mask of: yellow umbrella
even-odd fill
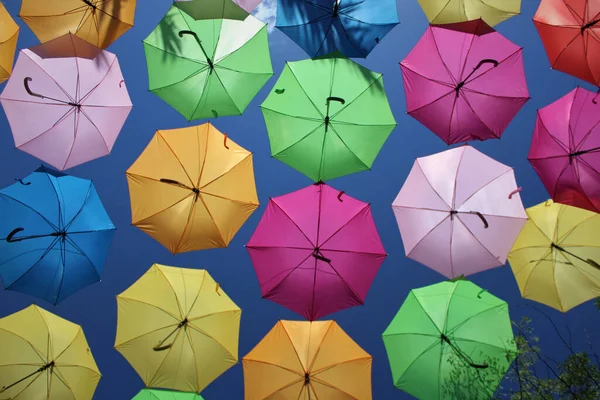
[[[371,375],[372,357],[367,353],[348,336],[335,321],[278,321],[268,334],[243,359],[243,364],[246,400],[276,399],[281,400],[352,399],[368,400],[372,399],[371,388]]]
[[[18,26],[12,18],[1,2],[0,3],[0,83],[6,81],[9,77],[12,71],[19,30]]]
[[[229,139],[208,122],[202,125],[178,129],[158,131],[141,155],[127,171],[127,177],[131,199],[132,223],[162,244],[174,254],[203,249],[226,247],[243,224],[259,205],[257,197],[253,168],[252,154]]]
[[[19,15],[30,28],[41,42],[46,42],[69,33],[73,34],[103,49],[107,47],[133,26],[136,6],[136,0],[53,0],[49,1],[31,0],[23,0]]]
[[[576,306],[600,295],[600,235],[600,214],[548,200],[526,210],[529,218],[509,254],[508,259],[523,297],[533,300],[565,312]]]
[[[441,24],[456,23],[482,18],[488,25],[493,26],[513,16],[520,14],[521,0],[418,0],[428,19],[433,24]]]
[[[56,400],[71,399],[84,400],[92,398],[101,376],[93,357],[81,326],[61,318],[35,305],[32,305],[20,311],[0,319],[0,399],[27,399],[34,400],[41,399]]]
[[[115,347],[131,364],[147,386],[191,392],[199,392],[238,361],[238,345],[241,311],[205,270],[187,269],[154,264],[142,277],[117,297],[118,317]]]

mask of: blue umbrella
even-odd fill
[[[338,50],[347,57],[354,57],[365,58],[382,39],[385,35],[399,23],[395,0],[278,0],[276,26],[309,54],[313,58]]]
[[[6,289],[28,294],[55,304],[81,289],[100,280],[100,275],[115,229],[100,200],[92,181],[75,177],[41,167],[27,177],[0,191],[0,273]]]

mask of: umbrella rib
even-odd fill
[[[316,240],[316,248],[320,247],[319,241],[321,225],[322,201],[322,195],[323,193],[322,186],[317,186],[319,196],[318,203],[317,223]],[[311,306],[310,319],[314,318],[315,295],[316,291],[316,283],[318,267],[318,259],[314,256],[314,269],[313,280],[312,295]],[[322,159],[323,161],[324,149],[323,147]],[[321,176],[321,170],[319,170],[319,176]],[[318,251],[315,252],[318,254]],[[331,97],[331,90],[330,95]]]
[[[102,140],[103,143],[107,151],[107,154],[110,154],[111,150],[104,136],[103,136],[101,131],[92,119],[85,111],[83,107],[79,110],[81,110],[81,114],[95,127],[98,134]]]
[[[565,152],[567,156],[570,151],[570,149],[566,147],[562,141],[552,134],[551,130],[547,128],[547,127],[542,117],[539,118],[541,124],[553,141],[557,144],[565,151]]]
[[[204,61],[192,59],[179,54],[174,53],[166,49],[163,49],[156,46],[147,42],[143,41],[144,46],[148,46],[167,54],[174,57],[189,61],[193,63],[198,64],[208,69],[208,64]],[[197,71],[188,77],[185,78],[180,81],[176,82],[173,84],[162,87],[160,88],[171,86],[175,84],[180,83],[185,80],[201,71]]]
[[[509,96],[486,93],[464,86],[462,89],[462,91],[470,93],[474,93],[490,97],[504,99],[530,99],[530,97],[516,96]]]
[[[447,73],[450,78],[452,82],[452,87],[456,86],[458,84],[458,80],[454,76],[451,71],[448,67],[440,52],[435,35],[433,29],[431,29],[431,35],[433,43],[440,61],[445,68]]]
[[[202,195],[198,196],[198,197],[203,204],[206,209],[208,214],[214,225],[221,239],[222,243],[225,243],[225,239],[223,235],[223,234],[217,224],[214,217],[211,212]]]
[[[410,258],[410,255],[414,249],[418,247],[427,237],[428,236],[443,223],[449,218],[450,218],[450,214],[449,214],[444,218],[437,224],[428,231],[412,248],[406,255],[406,256]]]
[[[365,52],[358,48],[346,30],[345,26],[344,28],[343,20],[340,16],[338,19],[339,20],[339,24],[342,30],[350,43],[358,53],[364,54]],[[357,19],[357,21],[362,23],[362,21],[358,21]],[[343,16],[346,17],[346,15]]]
[[[307,93],[297,77],[294,72],[291,66],[287,63],[290,72],[296,81],[299,87],[305,95],[306,97],[311,103],[315,109],[324,120],[325,117],[321,112],[314,102]]]
[[[165,208],[158,211],[142,219],[141,219],[131,223],[136,226],[139,224],[164,212],[184,201],[195,195],[194,193],[190,191],[190,193],[183,198],[172,204],[171,204]]]
[[[57,82],[54,79],[51,74],[48,73],[42,66],[38,64],[29,56],[27,52],[23,51],[22,54],[23,54],[43,72],[63,93],[68,99],[70,101],[65,101],[65,104],[66,103],[70,102],[75,103],[75,101],[61,85]]]
[[[127,297],[126,297],[122,294],[116,296],[121,299],[132,301],[154,308],[170,316],[176,320],[177,321],[173,325],[177,325],[177,323],[181,320],[180,316],[176,316],[168,311],[159,307],[159,306],[149,303],[143,300]],[[172,325],[169,325],[167,326],[156,329],[159,330],[170,326]]]
[[[256,203],[240,200],[232,199],[222,196],[206,192],[201,192],[202,195],[211,196],[219,199],[226,200],[236,203],[241,204],[250,205],[254,205],[258,206],[258,204]]]
[[[252,153],[248,153],[245,157],[241,159],[235,164],[230,168],[212,180],[204,184],[199,188],[201,189],[205,188],[209,185],[213,183],[223,177],[228,173],[230,172],[236,167],[248,158],[252,156]],[[208,194],[210,193],[205,193]]]
[[[304,140],[315,133],[319,129],[323,126],[324,126],[324,122],[320,124],[311,131],[304,136],[299,140],[293,143],[287,147],[283,149],[272,155],[274,157],[290,149]]]
[[[311,377],[313,377],[319,380],[321,380],[316,377],[316,375],[329,370],[340,365],[358,361],[372,359],[372,356],[368,355],[366,355],[361,357],[347,360],[338,362],[335,363],[324,367],[318,370],[312,371],[311,373]]]
[[[344,146],[353,157],[368,170],[372,169],[364,162],[352,151],[341,137],[337,131],[334,127],[335,126],[330,125],[331,129],[338,138],[342,143]],[[323,153],[323,159],[325,155]]]
[[[210,125],[207,130],[205,141],[204,152],[202,159],[202,163],[199,166],[199,174],[197,182],[195,187],[201,188],[200,187],[200,182],[201,182],[204,170],[204,167],[206,163],[207,156],[209,145],[208,147],[209,142],[210,132]],[[198,149],[200,149],[200,134],[199,127],[196,127],[196,130],[198,142]],[[200,157],[198,157],[198,161],[200,161]]]
[[[188,339],[194,360],[198,360],[199,358],[197,357],[196,352],[194,349],[194,345],[192,340],[192,336],[188,329],[184,329],[184,333],[187,338]],[[195,374],[197,381],[195,382],[199,385],[200,377],[198,369],[197,362],[193,362],[194,366]],[[181,361],[181,353],[177,365],[177,370],[176,375],[177,377],[178,373]]]
[[[325,381],[320,379],[313,376],[311,376],[311,381],[314,379],[317,383],[335,390],[346,395],[349,398],[353,400],[361,400],[356,397],[348,393],[340,388],[333,385]],[[314,390],[316,396],[316,391],[313,386],[313,392]],[[312,382],[308,384],[312,386]]]
[[[471,83],[485,75],[494,70],[501,65],[506,61],[516,54],[520,52],[522,52],[523,48],[521,47],[520,47],[512,53],[506,56],[505,58],[498,62],[498,64],[495,68],[491,68],[485,71],[469,80],[465,82],[465,85]]]
[[[74,112],[74,108],[72,107],[67,110],[65,114],[64,114],[50,127],[49,128],[38,135],[17,146],[19,149],[24,146],[38,139],[56,127],[61,123]],[[38,104],[42,104],[40,103],[35,103]]]
[[[118,350],[118,348],[142,337],[159,331],[170,327],[175,327],[179,324],[176,322],[171,325],[163,326],[144,333],[135,337],[129,339],[125,341],[115,345],[114,347]],[[146,305],[150,305],[137,300],[136,300],[134,300]],[[162,311],[165,311],[155,306],[152,306]],[[132,299],[127,299],[130,300]]]
[[[183,230],[177,243],[175,247],[175,252],[176,252],[181,249],[180,248],[182,244],[186,231],[187,230],[193,215],[194,214],[196,209],[197,199],[197,198],[201,196],[196,196],[195,195],[196,201],[192,202],[191,206],[189,210],[187,219]],[[206,205],[203,201],[203,204],[207,210],[207,211],[208,213],[208,209],[206,207]],[[183,279],[184,283],[184,288],[185,286],[185,279]],[[213,220],[213,225],[214,223],[216,227],[216,224]],[[182,315],[186,315],[183,313],[182,311]]]
[[[469,321],[472,319],[477,317],[485,313],[507,305],[504,303],[499,303],[501,304],[492,305],[491,307],[484,310],[471,315],[460,323],[456,325],[450,330],[448,331],[448,335],[454,335],[454,333]],[[453,340],[457,340],[459,339],[453,338]],[[459,296],[464,298],[466,298],[463,296]],[[467,340],[465,339],[460,339],[463,340]]]
[[[471,236],[478,242],[481,247],[485,249],[488,254],[495,260],[499,263],[498,267],[504,265],[502,264],[501,264],[497,257],[483,244],[479,239],[470,229],[460,218],[461,217],[457,217],[458,220],[460,220],[461,224],[465,227]]]
[[[170,145],[166,139],[162,134],[160,131],[158,133],[160,137],[169,149],[173,155],[174,157],[178,162],[189,181],[189,182],[192,186],[194,185],[193,181],[189,175],[183,164],[172,147]]]
[[[184,314],[182,309],[181,306],[181,302],[176,290],[175,289],[170,281],[167,276],[161,268],[157,268],[157,270],[161,273],[165,280],[168,284],[176,298],[179,312],[180,313],[178,318],[177,319],[181,321],[181,320],[185,314]]]
[[[438,192],[432,184],[422,168],[419,162],[418,163],[419,159],[418,159],[414,162],[416,162],[420,169],[423,176],[427,182],[429,186],[444,204],[448,207],[449,212],[452,208],[448,203]]]
[[[282,213],[295,225],[299,232],[301,232],[313,248],[317,246],[312,242],[312,241],[304,232],[298,225],[285,211],[275,200],[272,200],[272,203],[279,208]]]
[[[325,340],[325,339],[330,332],[332,328],[334,325],[335,321],[329,321],[329,326],[322,337],[322,339],[317,348],[315,352],[314,356],[312,360],[307,360],[309,363],[306,373],[312,374],[312,368],[314,365],[319,355],[321,349]]]
[[[74,133],[73,141],[70,148],[68,155],[62,167],[63,171],[65,169],[68,164],[70,159],[77,140],[78,135],[77,134],[79,126],[79,124],[80,114],[74,111],[74,118],[73,135]]]
[[[36,348],[30,341],[26,340],[25,340],[18,334],[12,331],[5,328],[0,327],[0,331],[3,331],[7,333],[15,336],[20,339],[23,339],[29,346],[39,358],[39,359],[41,363],[45,363],[47,359],[43,356],[43,352]],[[18,363],[14,364],[2,365],[2,367],[6,366],[15,365],[24,365],[37,366],[40,364],[38,363],[34,363],[36,364],[31,363],[21,364]]]
[[[39,212],[30,206],[26,204],[21,201],[14,198],[4,193],[0,192],[0,196],[4,196],[24,206],[38,215],[52,228],[57,231],[59,230],[56,226]]]
[[[364,302],[356,292],[352,286],[342,277],[332,264],[331,262],[326,263],[332,268],[335,273],[350,290],[353,295],[360,305],[364,305]],[[315,257],[315,263],[318,263],[318,261]],[[315,268],[315,276],[316,274],[317,268]],[[313,296],[315,291],[313,289]]]
[[[590,282],[593,286],[598,287],[600,282],[600,280],[595,282],[588,275],[588,274],[576,266],[576,264],[571,261],[567,255],[563,254],[563,255],[570,263],[579,274],[586,278],[586,280]],[[557,295],[558,293],[558,287],[557,289]],[[576,258],[577,260],[577,257],[573,257]]]
[[[358,217],[357,216],[367,209],[369,206],[369,204],[364,204],[364,206],[358,210],[355,214],[351,216],[351,218],[338,229],[331,234],[328,238],[322,241],[322,243],[318,244],[318,247],[321,248],[325,245],[327,241],[328,241],[354,220]]]
[[[24,388],[11,398],[11,399],[15,399],[27,390],[40,376],[45,375],[41,373],[37,373],[34,378],[30,383],[25,386],[25,388]]]
[[[440,10],[431,20],[431,21],[435,21],[445,10],[452,1],[453,0],[447,0],[447,2]]]
[[[104,82],[115,65],[116,63],[117,57],[115,56],[106,72],[100,81],[84,95],[81,98],[79,103],[83,105],[85,104],[83,104],[100,85]]]
[[[236,354],[232,354],[229,350],[214,337],[205,332],[199,328],[191,324],[189,324],[190,329],[192,329],[200,334],[205,336],[213,341],[217,344],[228,354],[233,358],[237,359],[237,355]]]
[[[322,118],[307,117],[305,116],[297,115],[293,115],[278,111],[267,107],[262,105],[260,105],[261,110],[266,110],[270,112],[284,116],[307,121],[313,122],[317,122],[321,124],[323,124],[323,122]],[[359,125],[357,124],[351,124],[354,125]]]
[[[266,298],[281,286],[284,280],[285,280],[295,271],[301,267],[304,262],[310,258],[312,254],[305,257],[299,264],[294,267],[288,268],[281,271],[261,284],[261,287],[270,282],[275,279],[282,274],[284,274],[289,271],[289,273],[280,280],[274,287],[270,289],[267,293],[263,294],[263,298]]]
[[[502,177],[507,174],[512,173],[514,174],[514,169],[509,167],[507,167],[508,169],[495,177],[486,183],[476,190],[457,206],[456,209],[458,209],[464,206],[466,202],[467,202],[474,196],[482,190],[496,181]]]
[[[191,322],[210,317],[221,314],[230,313],[236,313],[241,310],[237,308],[231,308],[233,309],[229,309],[210,313],[206,314],[196,317],[192,318],[188,318],[188,321]],[[192,309],[195,304],[195,303],[190,307],[190,311]],[[196,301],[197,299],[199,297],[196,297]]]
[[[334,118],[350,106],[373,86],[377,83],[377,82],[382,81],[383,75],[379,73],[379,76],[375,79],[361,92],[353,99],[347,102],[346,103],[341,109],[330,117],[330,120]],[[333,83],[333,78],[332,80],[332,85]],[[382,93],[385,95],[385,92]]]
[[[244,48],[246,44],[247,44],[255,38],[256,38],[259,33],[267,27],[265,24],[263,27],[256,31],[252,37],[245,41],[243,45],[236,49],[232,52],[225,55],[217,60],[217,59],[214,60],[215,68],[216,68],[218,63],[223,61],[232,55],[240,51]],[[246,73],[250,74],[250,72],[246,72],[234,70],[230,68],[220,66],[220,68],[227,69],[238,72]],[[218,43],[217,46],[218,48]]]
[[[57,236],[44,252],[37,261],[22,274],[11,284],[5,287],[5,289],[7,289],[12,290],[13,285],[23,278],[23,276],[30,272],[37,265],[55,246],[59,239]]]

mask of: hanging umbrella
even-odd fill
[[[145,388],[147,389],[143,389],[134,397],[130,400],[203,400],[203,397],[196,393],[190,392],[186,392],[163,390],[151,389]]]
[[[6,81],[9,77],[12,71],[19,30],[19,27],[12,18],[1,2],[0,3],[0,83]]]
[[[517,188],[513,169],[492,159],[470,146],[463,146],[425,157],[417,158],[404,184],[392,205],[400,230],[406,255],[449,278],[454,278],[461,275],[465,276],[504,265],[509,251],[527,220],[526,214]]]
[[[396,0],[296,0],[277,0],[276,27],[290,38],[308,54],[311,58],[324,55],[337,50],[349,57],[365,58],[374,48],[399,22],[396,6]]]
[[[253,170],[252,153],[242,148],[220,132],[210,123],[178,129],[158,131],[140,156],[126,172],[131,202],[132,223],[159,242],[174,254],[197,250],[221,247],[227,247],[239,229],[259,205],[257,196]]]
[[[55,305],[81,289],[99,281],[115,228],[105,210],[92,181],[71,176],[40,167],[35,172],[0,191],[0,274],[6,289],[28,294],[49,302]]]
[[[589,300],[600,296],[600,238],[597,234],[600,228],[600,214],[575,207],[559,204],[550,200],[526,209],[529,219],[507,258],[523,297],[547,305],[565,313],[572,308]]]
[[[23,0],[19,15],[42,43],[50,41],[68,33],[71,33],[90,43],[103,49],[107,47],[133,26],[136,6],[136,0],[66,0],[43,2],[36,0]]]
[[[17,148],[36,157],[60,170],[65,170],[109,154],[132,107],[116,55],[102,50],[71,34],[20,52],[14,71],[0,97],[0,101],[6,113]]]
[[[186,13],[195,20],[212,19],[226,19],[239,20],[243,21],[249,14],[248,14],[252,9],[247,11],[242,8],[237,1],[227,0],[174,0],[173,5]],[[248,3],[257,3],[261,0],[253,0]]]
[[[374,223],[369,204],[357,200],[322,183],[318,183],[305,188],[270,200],[266,210],[247,246],[261,289],[263,297],[282,305],[310,320],[314,320],[337,311],[363,304],[369,288],[381,264],[387,256]]]
[[[528,158],[554,201],[594,211],[600,213],[600,104],[596,101],[597,95],[584,89],[578,87],[550,105],[538,110],[536,124]]]
[[[271,330],[242,360],[244,374],[245,400],[280,399],[306,400],[327,399],[352,399],[371,400],[371,375],[372,357],[350,338],[335,321],[304,322],[279,320]]]
[[[443,24],[464,22],[480,18],[484,20],[488,25],[493,26],[514,16],[520,14],[521,4],[521,0],[460,0],[456,1],[444,0],[419,0],[419,3],[431,23],[436,25]]]
[[[390,365],[395,387],[421,399],[490,399],[516,355],[516,349],[507,303],[468,281],[458,280],[453,282],[443,282],[425,287],[411,290],[402,306],[382,335]],[[469,396],[457,396],[452,390],[454,385],[458,386],[460,392],[469,391]]]
[[[396,124],[384,90],[382,75],[369,70],[344,57],[338,52],[319,59],[288,62],[272,91],[261,106],[269,137],[272,156],[294,168],[315,181],[327,180],[356,172],[370,169],[377,155]]]
[[[244,21],[218,19],[214,20],[197,20],[173,5],[160,23],[143,42],[147,61],[150,91],[154,93],[183,115],[188,121],[222,116],[241,115],[258,92],[273,74],[270,56],[266,25],[249,14]]]
[[[59,400],[66,399],[91,400],[101,377],[81,326],[72,323],[35,305],[32,305],[22,310],[0,319],[0,399],[38,399]]]
[[[154,264],[145,274],[126,290],[117,296],[118,316],[115,348],[128,360],[147,386],[192,392],[199,392],[219,376],[238,362],[238,344],[241,310],[223,291],[206,270],[180,268]]]
[[[533,19],[535,25],[542,41],[552,68],[563,72],[596,85],[600,87],[600,23],[600,10],[596,0],[564,0],[560,1],[550,0],[542,0]]]
[[[525,78],[521,48],[508,40],[480,19],[461,23],[431,26],[401,64],[408,113],[449,144],[499,138],[517,113],[530,97]]]

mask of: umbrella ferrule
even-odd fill
[[[583,35],[586,29],[587,29],[595,25],[600,22],[600,19],[598,19],[593,21],[592,21],[586,24],[581,27],[581,34]]]
[[[339,14],[339,4],[338,0],[336,0],[334,1],[333,10],[333,17],[337,17]]]
[[[310,375],[309,373],[305,373],[304,378],[304,383],[305,385],[309,385],[310,383]]]
[[[83,2],[84,3],[88,5],[90,7],[95,10],[98,7],[89,0],[82,0]]]

